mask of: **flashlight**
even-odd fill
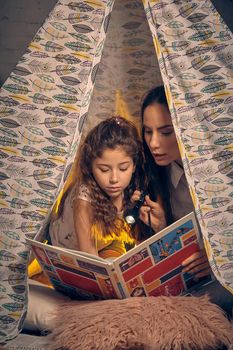
[[[140,213],[140,209],[142,206],[144,202],[146,194],[148,194],[144,191],[143,191],[140,196],[139,200],[136,201],[134,207],[130,209],[126,210],[126,211],[124,214],[125,221],[130,225],[134,225],[139,217]]]

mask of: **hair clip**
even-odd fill
[[[117,123],[116,124],[120,125],[122,122],[122,121],[121,117],[117,116],[113,118],[115,119],[113,120]]]

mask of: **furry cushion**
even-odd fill
[[[148,298],[137,297],[121,300],[113,300],[81,302],[75,302],[67,303],[63,306],[57,309],[55,320],[54,331],[51,336],[53,344],[50,349],[83,350],[110,350],[137,349],[170,350],[219,349],[224,345],[228,350],[233,342],[233,324],[229,322],[220,308],[209,301],[207,296],[197,297],[179,297],[146,297]]]

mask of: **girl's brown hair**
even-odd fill
[[[101,122],[90,131],[85,138],[80,148],[78,157],[72,172],[75,173],[66,193],[64,193],[59,210],[58,215],[60,215],[66,197],[69,190],[77,183],[86,185],[89,191],[91,202],[93,209],[93,224],[96,224],[104,237],[112,233],[119,235],[124,222],[117,217],[117,210],[106,193],[101,189],[95,180],[92,173],[92,165],[94,160],[102,156],[104,150],[109,149],[115,149],[118,147],[122,147],[128,156],[131,157],[135,166],[135,170],[133,174],[129,185],[124,192],[124,199],[123,210],[127,209],[130,205],[130,199],[135,189],[144,189],[146,185],[144,169],[144,160],[143,149],[139,134],[134,124],[121,117],[113,117]]]

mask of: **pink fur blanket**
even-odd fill
[[[68,302],[57,310],[55,318],[55,331],[51,334],[52,344],[50,350],[61,348],[68,350],[121,350],[125,349],[150,350],[170,350],[219,349],[223,346],[228,349],[233,349],[233,324],[227,319],[222,311],[216,305],[211,303],[206,296],[202,297],[148,297],[146,298],[136,297],[123,300],[111,300],[87,302]]]

